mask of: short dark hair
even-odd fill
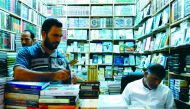
[[[45,20],[42,25],[42,31],[41,32],[45,31],[45,33],[48,33],[52,26],[56,26],[60,28],[62,27],[62,23],[56,19],[52,18],[49,18]]]
[[[33,40],[35,38],[35,34],[30,30],[24,30],[24,32],[29,32],[30,34],[30,36]]]
[[[147,68],[147,72],[151,73],[149,74],[154,74],[160,78],[160,79],[164,79],[166,75],[166,72],[163,66],[159,64],[153,64],[148,67]]]

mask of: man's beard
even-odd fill
[[[44,43],[44,46],[50,50],[52,50],[57,49],[57,48],[59,44],[59,42],[53,42],[52,44],[47,36]]]

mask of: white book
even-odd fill
[[[119,45],[113,45],[113,52],[116,53],[120,53],[119,49]]]
[[[127,105],[123,97],[121,96],[123,95],[99,95],[98,105],[98,109],[127,109]]]
[[[151,37],[148,37],[146,40],[145,51],[151,50],[150,49]]]
[[[65,85],[61,84],[52,84],[50,85],[46,88],[44,90],[40,91],[40,95],[44,95],[55,96],[78,96],[79,92],[79,84],[73,85],[66,84],[68,85],[64,84]]]

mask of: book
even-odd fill
[[[186,31],[185,40],[185,44],[186,44],[190,43],[190,30],[189,27]]]
[[[111,28],[113,25],[112,18],[92,18],[91,21],[91,28]]]
[[[133,39],[133,30],[129,30],[131,29],[127,30],[114,30],[114,36],[113,34],[114,39]]]
[[[21,5],[21,10],[24,12],[21,13],[21,17],[26,20],[30,19],[29,18],[29,14],[28,16],[29,10],[29,9],[26,5],[22,4]]]
[[[153,37],[149,37],[146,39],[145,50],[145,51],[149,51],[150,50],[151,38]]]
[[[49,104],[51,105],[47,104],[41,103],[39,105],[39,109],[75,109],[79,107],[72,105],[55,105]]]
[[[87,30],[68,30],[68,34],[67,39],[79,39],[86,40],[87,38]]]
[[[98,99],[82,99],[80,104],[80,108],[83,109],[97,109],[98,107]]]
[[[133,24],[133,19],[128,17],[127,18],[123,17],[115,17],[114,20],[114,27],[118,28],[127,27],[131,27]]]
[[[5,96],[6,99],[21,100],[28,100],[31,101],[29,100],[34,101],[38,101],[39,99],[39,95],[26,94],[16,93],[6,93]]]
[[[145,34],[149,34],[151,31],[152,30],[153,18],[152,18],[148,19],[148,21],[146,23],[146,25]]]
[[[71,16],[89,16],[90,15],[90,11],[89,8],[90,10],[89,6],[67,6],[67,11],[65,12],[69,13],[66,15]]]
[[[168,7],[163,11],[162,16],[162,26],[163,26],[169,23],[169,19],[170,13],[169,7]]]
[[[153,30],[156,30],[161,24],[161,19],[162,13],[159,14],[155,16],[157,17],[154,17]]]
[[[50,83],[48,82],[24,82],[14,81],[10,81],[6,83],[8,84],[6,85],[15,87],[19,88],[30,89],[34,89],[41,90],[48,86]]]
[[[124,99],[121,95],[101,95],[99,96],[98,105],[99,109],[115,109],[119,108],[122,109],[126,109],[127,107],[127,105]]]
[[[121,6],[123,5],[119,6],[117,4],[114,8],[114,15],[117,16],[135,16],[135,12],[136,14],[135,9],[135,5],[129,5]]]
[[[91,16],[112,16],[112,6],[92,6],[91,9]]]
[[[105,71],[105,78],[113,78],[112,69],[112,67],[110,66],[106,66]]]
[[[103,42],[102,45],[102,51],[105,52],[112,52],[113,51],[112,42]]]
[[[135,65],[135,56],[130,54],[129,57],[129,61],[130,65]]]
[[[29,101],[19,100],[7,99],[5,100],[6,104],[6,105],[10,105],[10,106],[14,104],[16,106],[22,106],[31,107],[38,108],[39,105],[38,101]]]
[[[112,63],[112,55],[105,55],[104,62],[106,64],[111,65]]]
[[[190,14],[190,1],[188,0],[184,0],[184,8],[185,6],[184,11],[184,15],[187,16]]]
[[[103,39],[107,40],[105,39],[110,40],[112,39],[112,30],[91,30],[90,33],[90,39],[93,40],[105,40]]]
[[[18,106],[6,105],[5,108],[12,109],[38,109],[40,108],[27,107],[22,106]]]
[[[55,85],[57,84],[54,84],[50,85],[46,88],[40,92],[40,95],[44,95],[57,96],[77,96],[79,92],[79,85],[65,85],[67,84],[63,85],[59,84]]]

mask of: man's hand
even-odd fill
[[[55,73],[53,77],[53,80],[64,80],[62,81],[68,80],[70,76],[70,72],[67,70],[60,70],[56,72]]]

